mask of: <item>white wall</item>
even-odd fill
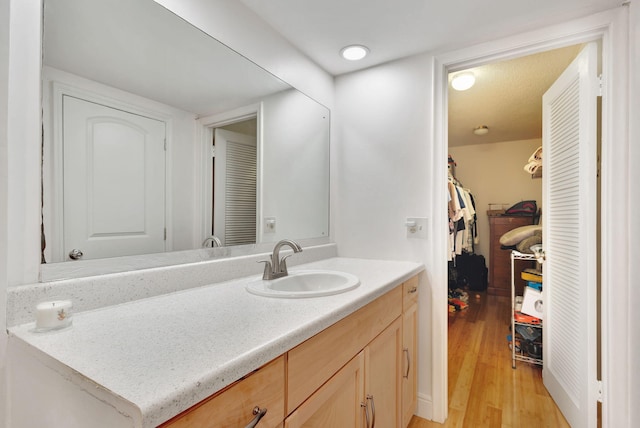
[[[2,211],[0,229],[0,306],[2,316],[0,336],[0,373],[1,423],[8,425],[11,417],[8,368],[10,364],[8,360],[6,329],[6,290],[9,285],[25,278],[37,278],[37,266],[39,262],[38,201],[40,176],[39,171],[40,152],[39,147],[40,123],[39,99],[40,95],[39,68],[40,4],[32,1],[2,0],[0,16],[1,27],[0,46],[0,95],[0,99],[7,101],[0,106],[0,186],[0,207]],[[12,25],[17,21],[21,25]]]
[[[630,298],[628,302],[628,313],[632,315],[628,324],[631,335],[629,339],[629,362],[628,373],[632,376],[631,387],[629,394],[630,412],[629,421],[640,421],[640,374],[640,328],[640,310],[640,287],[637,286],[638,266],[640,266],[640,249],[636,243],[637,238],[640,237],[640,223],[636,218],[640,210],[640,192],[637,187],[640,182],[640,143],[640,122],[638,118],[640,114],[640,1],[632,0],[630,8],[630,69],[631,83],[629,92],[631,117],[630,124],[630,150],[629,165],[631,174],[630,211],[632,219],[629,234],[632,238],[629,250],[630,261],[628,274],[629,282],[635,284],[630,289]]]
[[[332,211],[339,213],[335,218],[335,238],[340,256],[376,259],[407,260],[426,263],[426,274],[422,276],[419,300],[420,313],[419,366],[419,406],[421,415],[428,416],[431,411],[431,358],[430,343],[432,286],[430,274],[429,239],[408,239],[404,222],[406,217],[430,217],[433,210],[446,209],[446,201],[434,205],[429,165],[432,145],[431,130],[431,58],[427,55],[420,55],[356,73],[341,76],[336,79],[336,106],[333,121],[338,142],[336,149],[337,165],[332,171],[333,188]]]
[[[455,176],[465,187],[471,190],[476,204],[479,245],[475,248],[476,253],[484,255],[488,267],[490,258],[489,247],[489,222],[486,212],[489,208],[489,203],[497,203],[504,204],[508,207],[522,200],[536,200],[540,209],[542,202],[542,179],[534,179],[524,171],[523,167],[527,162],[532,153],[542,144],[541,139],[528,140],[453,147],[449,147],[449,152],[457,164],[455,168]]]
[[[9,38],[9,0],[0,0],[0,219],[6,219],[7,215],[8,196],[7,192],[8,184],[7,172],[8,168],[7,144],[8,86]],[[8,417],[6,406],[7,402],[6,359],[7,338],[6,331],[6,305],[7,297],[6,293],[8,280],[7,275],[7,235],[8,223],[3,220],[0,224],[0,416],[0,426],[6,426]]]
[[[259,242],[275,242],[288,237],[304,238],[323,237],[329,236],[328,222],[329,206],[329,147],[330,117],[328,109],[295,90],[286,90],[263,100],[263,139],[264,149],[261,156],[262,194],[262,217],[272,217],[276,219],[275,233],[266,233],[264,229]]]

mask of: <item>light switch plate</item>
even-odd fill
[[[406,219],[407,238],[412,238],[427,239],[427,218],[417,218],[413,217]]]
[[[275,233],[276,231],[276,218],[274,217],[265,217],[264,220],[264,233]]]

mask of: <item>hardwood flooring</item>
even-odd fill
[[[516,369],[512,369],[510,351],[508,346],[510,299],[505,297],[489,296],[485,293],[469,292],[469,307],[462,311],[449,314],[448,359],[448,397],[449,409],[447,421],[443,425],[414,416],[408,428],[473,427],[522,427],[548,427],[552,428],[570,427],[542,383],[541,367],[523,362],[516,362]]]

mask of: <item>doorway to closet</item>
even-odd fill
[[[534,165],[542,144],[542,96],[562,74],[583,49],[585,45],[575,45],[509,60],[480,65],[451,73],[449,79],[464,73],[472,73],[477,82],[473,87],[464,91],[448,90],[449,170],[454,181],[473,196],[475,212],[466,226],[465,239],[474,241],[461,243],[465,251],[484,256],[487,266],[495,270],[487,292],[475,287],[465,290],[462,282],[454,293],[454,304],[449,306],[449,416],[468,422],[500,417],[518,424],[527,424],[527,420],[520,419],[528,399],[517,394],[524,394],[527,385],[536,385],[542,396],[548,395],[542,383],[542,369],[519,363],[520,373],[511,373],[497,369],[503,363],[511,367],[510,334],[510,266],[497,266],[498,261],[504,264],[505,258],[497,258],[495,248],[497,244],[489,226],[492,216],[500,216],[503,210],[521,201],[533,200],[543,209],[542,169]],[[541,399],[536,420],[558,423],[558,408]],[[460,338],[466,335],[459,330],[469,328],[470,343],[467,351]],[[544,200],[549,202],[551,193],[559,194],[558,186],[547,186]],[[487,356],[477,357],[483,352],[490,355],[492,371],[481,367]],[[574,424],[575,418],[567,403],[559,403]],[[553,384],[558,373],[547,373],[545,384]],[[509,278],[499,278],[497,269],[508,274]],[[555,391],[554,397],[562,402],[565,396]],[[502,290],[497,281],[508,283],[508,289]],[[455,252],[460,253],[460,244],[454,243]],[[478,396],[486,402],[478,408]],[[509,400],[499,399],[502,395],[509,396]],[[536,348],[535,352],[542,356],[542,350]],[[523,380],[523,371],[530,374]],[[505,403],[503,408],[495,403]],[[560,415],[560,421],[566,423]]]
[[[205,235],[216,239],[221,246],[255,244],[258,240],[258,226],[257,222],[258,202],[258,144],[257,115],[221,125],[206,127],[207,145],[209,149],[205,180],[207,188],[205,216]]]

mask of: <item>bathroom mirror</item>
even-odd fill
[[[220,191],[214,192],[214,171],[227,165],[214,141],[217,129],[250,119],[256,122],[255,173],[255,244],[275,242],[282,238],[301,239],[327,237],[329,225],[329,134],[330,118],[328,109],[151,0],[44,0],[43,61],[43,260],[46,264],[81,263],[94,259],[162,253],[165,261],[172,257],[167,252],[181,252],[181,261],[185,250],[197,250],[208,235],[225,233],[223,229],[214,230],[213,207],[219,203]],[[227,208],[228,216],[242,207]],[[76,244],[75,237],[81,235],[82,244]]]

